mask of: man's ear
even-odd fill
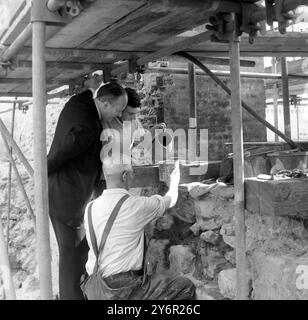
[[[125,182],[127,181],[129,177],[128,172],[129,171],[124,171],[122,174],[122,181]]]

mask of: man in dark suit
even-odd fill
[[[127,103],[127,95],[124,89],[117,83],[108,83],[100,88],[95,99],[92,98],[95,90],[99,85],[95,77],[90,80],[90,89],[72,97],[65,105],[60,115],[51,147],[48,156],[49,209],[51,221],[55,232],[59,250],[59,280],[60,300],[79,300],[84,298],[80,286],[80,277],[85,271],[85,265],[89,248],[86,241],[83,225],[82,226],[85,206],[94,194],[99,185],[102,165],[100,158],[101,144],[100,137],[102,130],[101,119],[109,121],[116,117],[120,116]]]

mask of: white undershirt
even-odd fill
[[[144,244],[144,228],[150,221],[164,213],[165,209],[165,205],[162,197],[158,195],[147,197],[135,196],[131,195],[123,204],[113,225],[105,245],[103,253],[99,262],[99,268],[102,272],[104,277],[122,272],[133,270],[140,270],[142,267]],[[107,221],[114,207],[123,196],[129,192],[124,189],[108,189],[103,191],[102,195],[93,202],[92,209],[92,217],[93,225],[98,244],[98,248]],[[85,227],[87,240],[90,248],[86,265],[87,274],[92,274],[96,259],[95,255],[93,251],[89,232],[88,219],[88,205],[85,211]]]

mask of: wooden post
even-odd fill
[[[287,136],[291,138],[291,132],[290,113],[289,96],[288,75],[288,69],[287,64],[286,57],[281,57],[281,66],[282,82],[283,102],[284,120],[285,132],[286,136]]]
[[[189,127],[190,128],[196,128],[197,126],[197,113],[196,94],[196,83],[195,68],[193,63],[189,62],[188,65],[188,70],[189,90],[189,94],[190,108]]]
[[[230,55],[231,91],[232,129],[233,151],[234,180],[235,196],[234,200],[235,220],[236,242],[236,274],[237,294],[236,296],[238,300],[246,300],[248,296],[248,289],[246,277],[246,247],[245,224],[244,195],[244,167],[243,144],[243,133],[242,116],[241,95],[240,70],[240,60],[239,45],[240,41],[239,37],[234,34],[230,42]]]
[[[9,263],[8,254],[6,248],[4,237],[2,223],[0,218],[0,269],[2,276],[3,283],[5,295],[6,300],[16,300],[16,298],[14,286],[10,267]]]
[[[9,251],[9,247],[10,229],[10,220],[11,200],[11,192],[12,168],[12,164],[10,161],[9,165],[8,176],[8,193],[7,212],[7,233],[6,231],[7,239],[7,251]],[[14,137],[15,117],[16,105],[17,104],[16,102],[17,98],[16,98],[13,105],[12,115],[11,122],[11,135],[13,139]],[[11,146],[9,152],[11,156],[12,154],[12,148]]]
[[[35,193],[36,230],[37,238],[37,253],[39,269],[40,287],[41,299],[47,300],[51,300],[53,296],[52,289],[51,264],[50,236],[49,231],[48,184],[47,165],[46,126],[46,72],[45,49],[45,32],[46,26],[45,22],[39,21],[32,21],[33,36],[32,41],[32,48],[33,52],[32,56],[33,62],[32,74],[33,84],[33,115],[34,137],[34,171]],[[33,6],[37,5],[39,0],[34,0]]]

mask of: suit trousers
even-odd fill
[[[60,300],[85,300],[80,286],[80,278],[86,272],[85,266],[88,256],[89,249],[83,227],[79,228],[74,228],[64,223],[53,217],[50,218],[55,232],[59,250],[59,282]]]

